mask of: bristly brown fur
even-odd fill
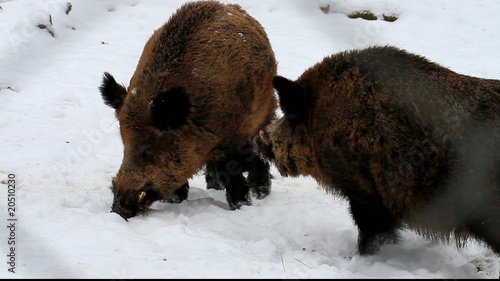
[[[263,140],[256,138],[255,145],[263,157],[273,160],[281,174],[290,176],[311,175],[328,191],[349,199],[351,214],[359,230],[358,249],[363,255],[377,252],[379,244],[397,240],[397,229],[406,225],[427,238],[445,241],[455,238],[458,245],[464,245],[469,236],[485,243],[496,253],[500,253],[500,81],[473,77],[456,73],[422,57],[391,46],[381,46],[343,52],[329,56],[308,69],[294,82],[284,77],[274,79],[284,117],[268,126]],[[300,110],[296,110],[297,104],[306,105]]]
[[[180,202],[187,197],[188,179],[206,166],[207,187],[225,189],[228,202],[231,209],[250,204],[249,189],[255,192],[258,198],[264,198],[270,191],[269,164],[257,157],[250,146],[251,138],[269,123],[274,116],[277,104],[271,79],[276,75],[277,65],[271,45],[262,26],[238,5],[227,5],[214,1],[196,1],[186,3],[177,10],[162,27],[156,30],[146,44],[121,104],[116,105],[121,134],[124,145],[124,156],[122,164],[114,180],[114,204],[117,210],[129,210],[126,216],[130,217],[144,211],[154,200],[171,200],[168,202]],[[112,77],[106,76],[101,91],[106,103],[117,100],[115,86],[110,84]],[[146,191],[146,196],[137,197],[141,191]],[[244,171],[249,171],[248,179],[243,176]]]

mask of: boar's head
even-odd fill
[[[275,120],[263,130],[260,131],[258,136],[254,137],[253,145],[260,157],[271,161],[275,164],[279,172],[284,176],[291,176],[308,175],[312,160],[310,147],[307,143],[307,127],[310,109],[310,103],[305,89],[297,83],[280,76],[276,76],[273,80],[273,84],[278,94],[280,107],[283,114],[281,118]]]
[[[137,93],[134,88],[129,92],[112,77],[109,73],[105,73],[99,89],[106,104],[115,109],[120,126],[120,132],[124,147],[123,161],[117,174],[113,179],[111,188],[114,196],[112,211],[126,219],[146,211],[155,200],[167,200],[174,194],[175,190],[187,183],[188,179],[201,168],[208,153],[201,148],[206,140],[196,132],[199,128],[189,119],[191,113],[191,106],[188,94],[184,88],[178,87],[173,87],[155,94],[150,98],[145,93]]]

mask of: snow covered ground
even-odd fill
[[[122,145],[113,110],[105,106],[97,89],[104,71],[110,71],[120,83],[128,83],[147,39],[185,0],[0,0],[0,196],[0,219],[4,225],[0,235],[0,255],[4,256],[0,272],[1,278],[365,278],[499,278],[500,258],[478,243],[471,242],[467,248],[459,250],[453,245],[430,242],[410,231],[403,231],[401,244],[384,246],[374,257],[356,255],[357,230],[349,215],[345,201],[327,194],[310,178],[282,178],[273,167],[273,190],[270,196],[238,211],[228,211],[224,191],[206,190],[203,176],[192,177],[190,199],[178,205],[156,202],[148,216],[137,216],[127,222],[110,211],[112,196],[109,186],[121,163]],[[487,78],[500,78],[500,2],[496,0],[253,0],[224,1],[238,3],[259,21],[267,31],[279,62],[279,74],[293,79],[327,55],[344,50],[369,46],[391,44],[425,56],[457,72]],[[15,184],[15,213],[9,218],[8,202],[9,180]],[[378,20],[350,19],[347,14],[366,10],[371,10]],[[381,20],[382,15],[398,16],[395,22]]]

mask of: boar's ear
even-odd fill
[[[118,84],[114,78],[109,72],[105,72],[103,76],[102,84],[100,85],[99,90],[103,98],[105,104],[113,108],[118,112],[122,106],[124,101],[127,94],[127,91],[124,86]]]
[[[295,82],[281,76],[275,76],[273,79],[273,86],[277,91],[279,99],[279,104],[282,111],[284,115],[285,119],[293,122],[299,121],[303,117],[306,110],[305,97],[305,92],[303,88]]]
[[[152,124],[159,129],[164,130],[174,130],[186,123],[190,110],[191,106],[187,92],[182,88],[172,88],[158,94],[152,102],[151,105],[151,112]]]

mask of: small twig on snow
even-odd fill
[[[294,257],[294,259],[305,266],[310,269],[312,269],[312,268],[303,262]]]
[[[321,7],[320,6],[321,11],[325,13],[326,14],[328,14],[330,9],[330,5],[328,4],[327,6]]]
[[[49,25],[43,24],[38,24],[37,27],[41,29],[46,29],[52,37],[55,37],[55,33],[53,27],[53,22],[52,17],[53,16],[49,15]]]
[[[282,266],[284,271],[286,272],[284,261],[283,253],[280,254]]]
[[[72,9],[72,4],[69,2],[67,2],[67,8],[65,12],[67,16]]]

